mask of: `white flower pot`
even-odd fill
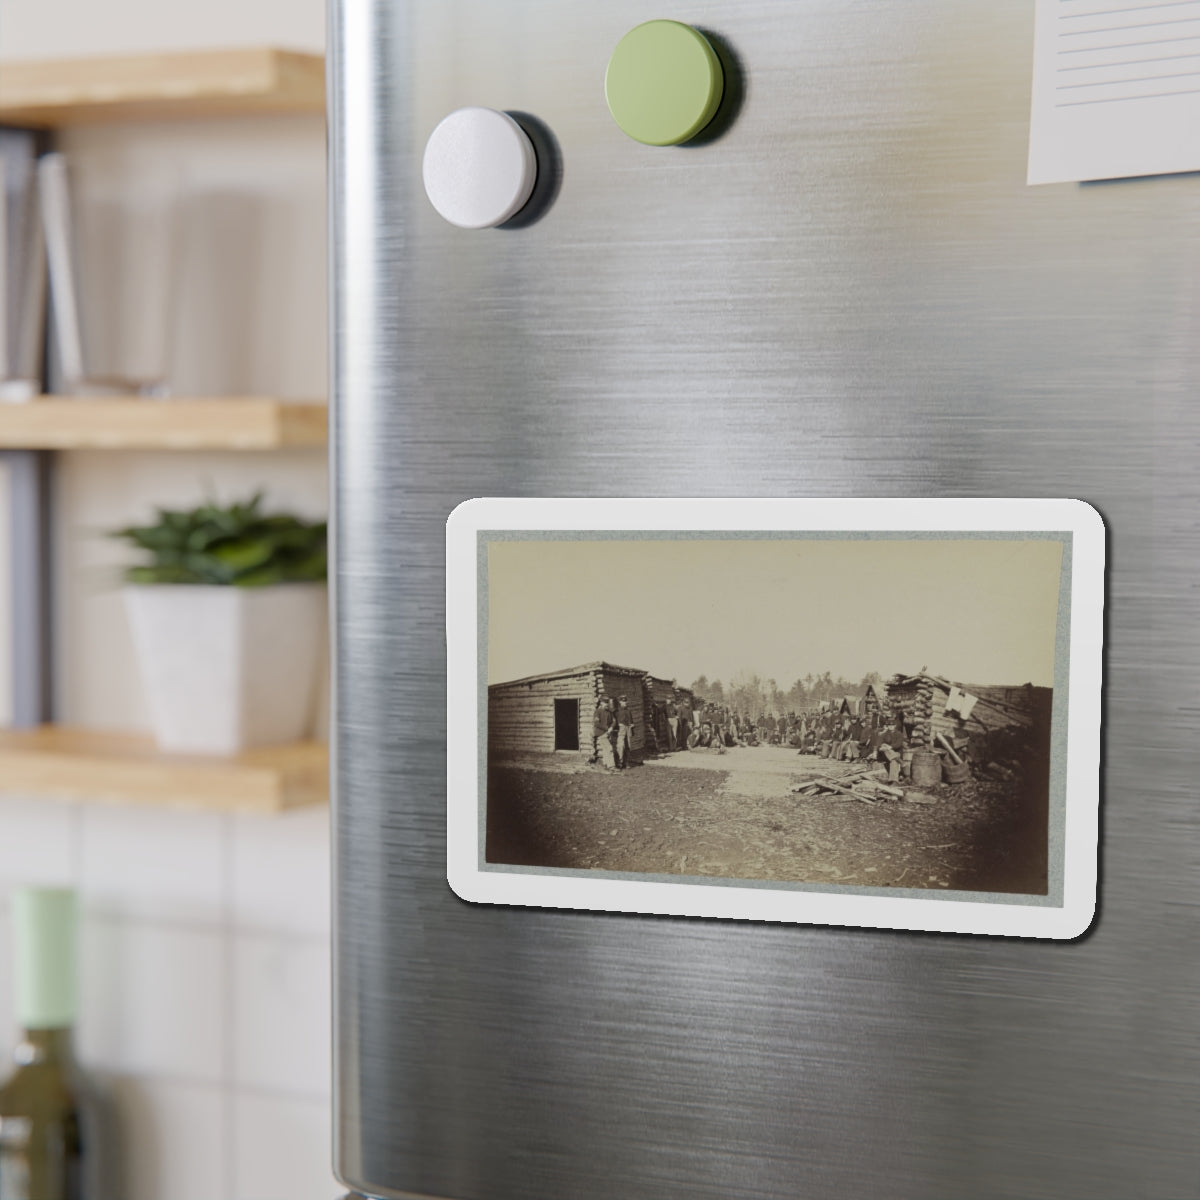
[[[161,750],[181,753],[229,755],[250,747],[301,740],[311,733],[320,665],[324,657],[326,588],[320,584],[295,584],[258,588],[163,584],[130,586],[125,589],[126,604],[154,730]]]

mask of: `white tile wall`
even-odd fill
[[[65,885],[75,880],[78,856],[77,818],[73,806],[52,801],[34,800],[0,794],[0,901],[7,905],[8,892],[14,884]]]
[[[229,1194],[230,1157],[226,1139],[226,1109],[229,1103],[219,1087],[127,1077],[112,1081],[108,1094],[117,1135],[115,1173],[121,1180],[121,1189],[117,1194],[125,1200],[216,1200]]]
[[[324,806],[289,811],[278,817],[239,815],[234,818],[236,832],[233,842],[233,900],[236,924],[239,929],[325,938],[330,932],[330,856],[328,852],[329,812]]]
[[[226,819],[220,814],[94,804],[82,810],[81,878],[92,912],[141,919],[176,920],[219,929],[224,919],[224,862],[222,850]]]
[[[345,1191],[332,1176],[330,1141],[331,1117],[328,1102],[309,1102],[262,1095],[240,1094],[236,1100],[232,1200],[340,1200]]]
[[[234,954],[234,1080],[239,1085],[287,1092],[317,1098],[330,1093],[330,953],[326,941],[290,941],[258,936],[237,936]]]
[[[119,1126],[118,1191],[121,1200],[331,1200],[342,1195],[331,1175],[330,1117],[329,821],[324,807],[269,819],[0,798],[0,1054],[9,1055],[13,1040],[9,898],[12,888],[31,881],[75,885],[82,901],[80,1058],[104,1084]]]
[[[79,1051],[87,1061],[109,1070],[161,1075],[198,1082],[221,1083],[224,1073],[226,971],[225,940],[219,932],[94,918],[87,923],[83,944],[82,985],[89,999],[79,1021]]]

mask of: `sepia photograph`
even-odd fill
[[[766,530],[496,531],[480,537],[480,673],[486,672],[480,807],[480,869],[625,879],[1006,902],[1061,903],[1065,706],[1055,699],[1066,678],[1073,536],[1070,531]]]

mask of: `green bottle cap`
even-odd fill
[[[712,120],[723,96],[724,76],[720,61],[709,41],[695,28],[673,20],[653,20],[636,27],[623,37],[612,54],[607,70],[605,86],[608,106],[619,127],[634,140],[656,146],[678,145],[692,139]]]
[[[16,998],[16,1019],[24,1029],[64,1028],[73,1024],[76,1016],[76,949],[77,905],[74,890],[59,888],[23,888],[13,894],[12,908],[14,923]]]

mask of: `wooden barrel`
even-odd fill
[[[939,756],[929,751],[918,750],[914,752],[911,767],[911,781],[916,786],[932,786],[941,782],[942,776],[942,770]]]

